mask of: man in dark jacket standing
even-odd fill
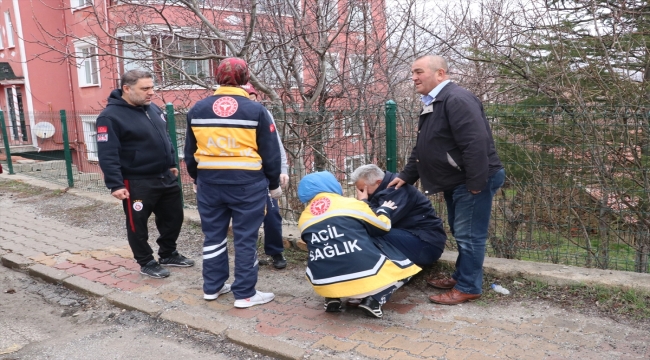
[[[447,236],[443,228],[441,219],[437,217],[436,213],[429,199],[413,186],[405,183],[399,190],[387,185],[397,176],[389,171],[384,171],[374,164],[360,166],[350,176],[351,181],[355,184],[357,199],[367,202],[373,210],[377,210],[386,201],[393,201],[397,208],[392,212],[391,219],[392,226],[389,233],[380,237],[393,245],[412,261],[419,266],[432,264],[439,259],[444,250]]]
[[[493,196],[504,183],[505,173],[496,151],[491,131],[480,100],[470,92],[449,81],[447,64],[443,57],[428,55],[416,59],[412,66],[412,79],[424,105],[419,120],[417,141],[407,164],[400,174],[389,185],[398,189],[406,183],[413,185],[419,178],[426,194],[443,192],[447,205],[449,222],[452,234],[456,240],[459,254],[456,263],[456,269],[451,279],[429,280],[429,284],[437,288],[452,290],[439,295],[429,296],[430,301],[441,304],[453,305],[480,298],[482,291],[483,264]]]
[[[135,259],[141,267],[141,273],[156,278],[166,278],[171,273],[159,265],[187,267],[194,265],[194,261],[179,254],[176,248],[176,242],[184,219],[181,190],[177,181],[178,172],[175,154],[169,137],[166,131],[166,123],[163,113],[151,100],[154,93],[152,75],[146,71],[132,70],[123,74],[121,81],[121,89],[113,90],[109,96],[107,106],[97,118],[97,137],[99,164],[103,172],[106,186],[110,189],[112,196],[122,201],[126,217],[127,237]],[[159,247],[159,263],[154,258],[152,249],[148,243],[148,228],[147,223],[151,213],[155,214],[156,225],[160,235],[157,240]]]

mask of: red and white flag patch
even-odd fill
[[[274,124],[271,124],[270,127],[270,131],[271,133],[275,132],[276,128]]]
[[[97,129],[97,133],[107,133],[108,131],[108,127],[106,126],[98,126]]]

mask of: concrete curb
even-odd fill
[[[89,295],[99,297],[103,297],[113,292],[113,290],[105,286],[79,276],[72,276],[63,280],[63,285],[68,288]]]
[[[149,301],[129,295],[124,293],[118,292],[113,292],[105,296],[105,297],[109,303],[117,307],[129,310],[134,310],[142,312],[154,317],[157,317],[163,310],[163,308]]]
[[[281,359],[296,360],[303,359],[305,352],[302,348],[288,344],[284,342],[261,336],[252,335],[236,330],[230,330],[226,332],[226,336],[230,341],[248,348],[263,354],[275,357]]]
[[[11,269],[22,270],[32,265],[32,261],[19,255],[13,254],[12,253],[2,256],[1,261],[2,265],[6,267]]]
[[[59,284],[63,282],[67,278],[71,276],[71,275],[62,270],[60,270],[47,266],[40,264],[36,264],[28,267],[28,272],[30,276],[39,278],[49,283],[55,284]]]
[[[228,326],[216,321],[197,317],[182,311],[174,310],[168,310],[161,314],[160,318],[169,321],[195,329],[217,335],[221,335],[227,330]]]

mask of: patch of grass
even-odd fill
[[[48,194],[52,191],[45,188],[34,186],[21,181],[15,180],[4,180],[0,182],[0,191],[4,193],[11,193],[18,197],[23,198],[40,195]]]

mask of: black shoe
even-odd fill
[[[273,266],[277,269],[282,269],[286,267],[287,263],[287,262],[282,253],[278,254],[272,255],[273,262]]]
[[[159,261],[161,265],[169,266],[184,267],[192,267],[195,263],[193,260],[189,259],[178,253],[178,251],[174,251],[170,257],[164,258],[160,258]]]
[[[325,311],[328,312],[340,312],[341,310],[341,299],[339,298],[325,298]]]
[[[162,268],[156,260],[152,260],[145,265],[141,267],[140,273],[149,276],[153,278],[164,278],[169,276],[170,272],[166,269]]]
[[[381,307],[378,301],[369,296],[362,300],[358,307],[364,311],[368,316],[378,318],[382,318],[383,314]]]

